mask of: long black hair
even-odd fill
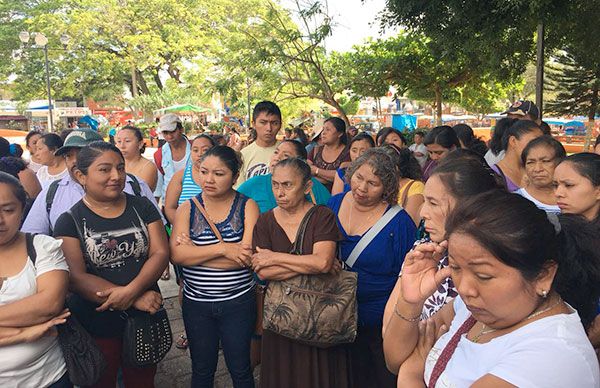
[[[447,149],[453,149],[451,147],[460,148],[460,143],[458,138],[455,132],[452,127],[445,125],[435,127],[430,131],[426,135],[422,144],[426,145],[437,144]]]
[[[337,132],[343,134],[340,138],[340,143],[346,145],[348,144],[348,138],[346,132],[346,125],[345,121],[338,117],[330,117],[323,122],[325,123],[329,122],[333,125]]]
[[[467,124],[462,123],[454,126],[453,128],[459,140],[465,148],[472,150],[477,153],[481,155],[485,155],[488,149],[486,145],[482,140],[475,136],[473,129]]]
[[[503,151],[502,140],[503,136],[507,129],[513,125],[519,119],[511,118],[503,118],[498,120],[493,130],[492,136],[489,145],[491,150],[494,155],[498,155],[499,153]]]

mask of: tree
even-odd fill
[[[568,114],[581,114],[588,117],[584,147],[585,152],[589,149],[593,134],[595,116],[599,113],[598,98],[598,91],[600,79],[600,53],[597,49],[597,37],[600,33],[600,26],[597,22],[600,18],[600,9],[597,2],[592,2],[580,0],[569,1],[570,7],[566,16],[567,21],[563,27],[565,38],[563,42],[563,51],[558,53],[556,57],[556,65],[551,65],[550,76],[552,86],[558,94],[556,99],[551,105],[554,110]]]
[[[587,67],[582,63],[578,63],[574,56],[566,52],[562,52],[555,56],[555,62],[549,65],[549,82],[551,89],[557,92],[556,99],[548,104],[548,110],[561,115],[585,115],[588,119],[588,128],[594,128],[595,115],[599,112],[600,104],[599,94],[600,88],[600,62],[591,68]],[[589,149],[589,139],[585,149]]]
[[[477,67],[477,59],[463,56],[458,52],[448,52],[443,45],[419,33],[411,32],[402,32],[396,36],[385,40],[373,41],[362,47],[358,47],[353,54],[354,63],[358,64],[358,68],[369,68],[367,80],[380,79],[383,85],[392,84],[398,89],[400,95],[406,94],[412,98],[420,100],[432,101],[435,109],[437,122],[441,124],[442,112],[442,101],[447,100],[453,102],[463,103],[472,107],[477,105],[481,108],[489,109],[495,94],[502,85],[490,72],[482,73],[482,69]],[[488,101],[482,103],[483,98]]]
[[[476,59],[471,63],[475,72],[505,82],[517,82],[520,76],[535,56],[534,42],[544,38],[547,52],[561,46],[567,37],[565,31],[573,20],[568,15],[579,7],[578,3],[584,1],[542,0],[517,0],[513,1],[491,0],[465,2],[461,0],[434,0],[425,2],[418,0],[387,0],[388,7],[383,18],[386,25],[402,25],[413,31],[420,32],[443,45],[443,50],[449,53],[457,53],[460,57]],[[541,23],[545,26],[545,34],[541,37],[536,37],[537,26]]]
[[[340,78],[336,61],[328,56],[323,45],[325,38],[330,35],[333,25],[333,21],[323,10],[321,3],[317,1],[306,1],[295,0],[296,12],[302,28],[295,25],[292,20],[289,12],[282,10],[270,3],[268,17],[257,20],[255,24],[254,34],[250,37],[253,41],[252,46],[256,48],[266,61],[273,62],[280,68],[280,76],[282,80],[282,85],[277,94],[284,99],[307,98],[320,100],[336,109],[341,117],[349,125],[349,120],[345,111],[339,100],[340,93],[346,89],[346,78]],[[269,41],[260,40],[256,37],[269,37]]]

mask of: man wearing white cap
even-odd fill
[[[159,194],[163,201],[163,203],[168,185],[171,179],[176,172],[184,169],[190,157],[191,149],[190,143],[184,135],[182,121],[176,114],[169,113],[162,116],[159,121],[159,133],[165,138],[165,144],[154,153],[154,159],[160,174],[159,179],[160,182],[162,177],[162,187],[160,191],[158,189],[155,193]]]

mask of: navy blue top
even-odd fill
[[[363,251],[351,270],[358,273],[358,286],[357,290],[358,310],[358,320],[360,326],[382,326],[384,308],[398,278],[405,255],[412,247],[415,240],[416,230],[414,223],[406,211],[402,210],[391,220]],[[342,260],[346,260],[362,236],[349,236],[341,224],[338,215],[341,203],[346,194],[342,193],[332,197],[327,204],[336,215],[338,226],[343,238],[340,242],[340,255]]]
[[[337,170],[337,174],[344,184],[343,189],[343,193],[345,193],[351,190],[351,188],[350,184],[345,181],[345,177],[346,169],[344,168],[338,168]]]

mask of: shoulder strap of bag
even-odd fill
[[[37,255],[33,242],[34,236],[36,235],[29,233],[25,233],[27,253],[30,259],[35,266]]]
[[[139,197],[140,195],[141,197],[141,187],[138,179],[135,175],[128,173],[127,172],[127,176],[131,179],[130,185],[131,183],[132,190],[134,195]]]
[[[408,194],[410,189],[415,182],[415,180],[411,180],[406,186],[406,187],[403,192],[401,200],[401,206],[404,207],[406,206],[406,202],[408,198]]]
[[[218,229],[214,223],[210,218],[207,213],[205,209],[200,203],[196,197],[192,197],[192,200],[197,208],[201,213],[205,219],[208,223],[211,229],[220,242],[224,242],[224,241],[221,234]]]
[[[428,387],[430,388],[434,388],[439,378],[443,372],[456,349],[459,342],[463,334],[467,333],[475,324],[476,321],[471,314],[464,323],[460,327],[447,344],[438,358],[430,376]]]
[[[316,206],[311,207],[304,216],[298,228],[293,246],[290,253],[292,254],[301,255],[302,253],[302,249],[307,226],[313,213],[314,213],[318,205],[314,205]]]
[[[388,223],[403,209],[400,205],[395,205],[390,208],[373,226],[368,232],[364,234],[350,254],[348,258],[344,261],[346,265],[351,268],[355,263],[362,252]]]
[[[46,212],[49,217],[50,212],[58,187],[60,180],[61,179],[53,181],[50,185],[49,185],[45,200],[46,200]]]

